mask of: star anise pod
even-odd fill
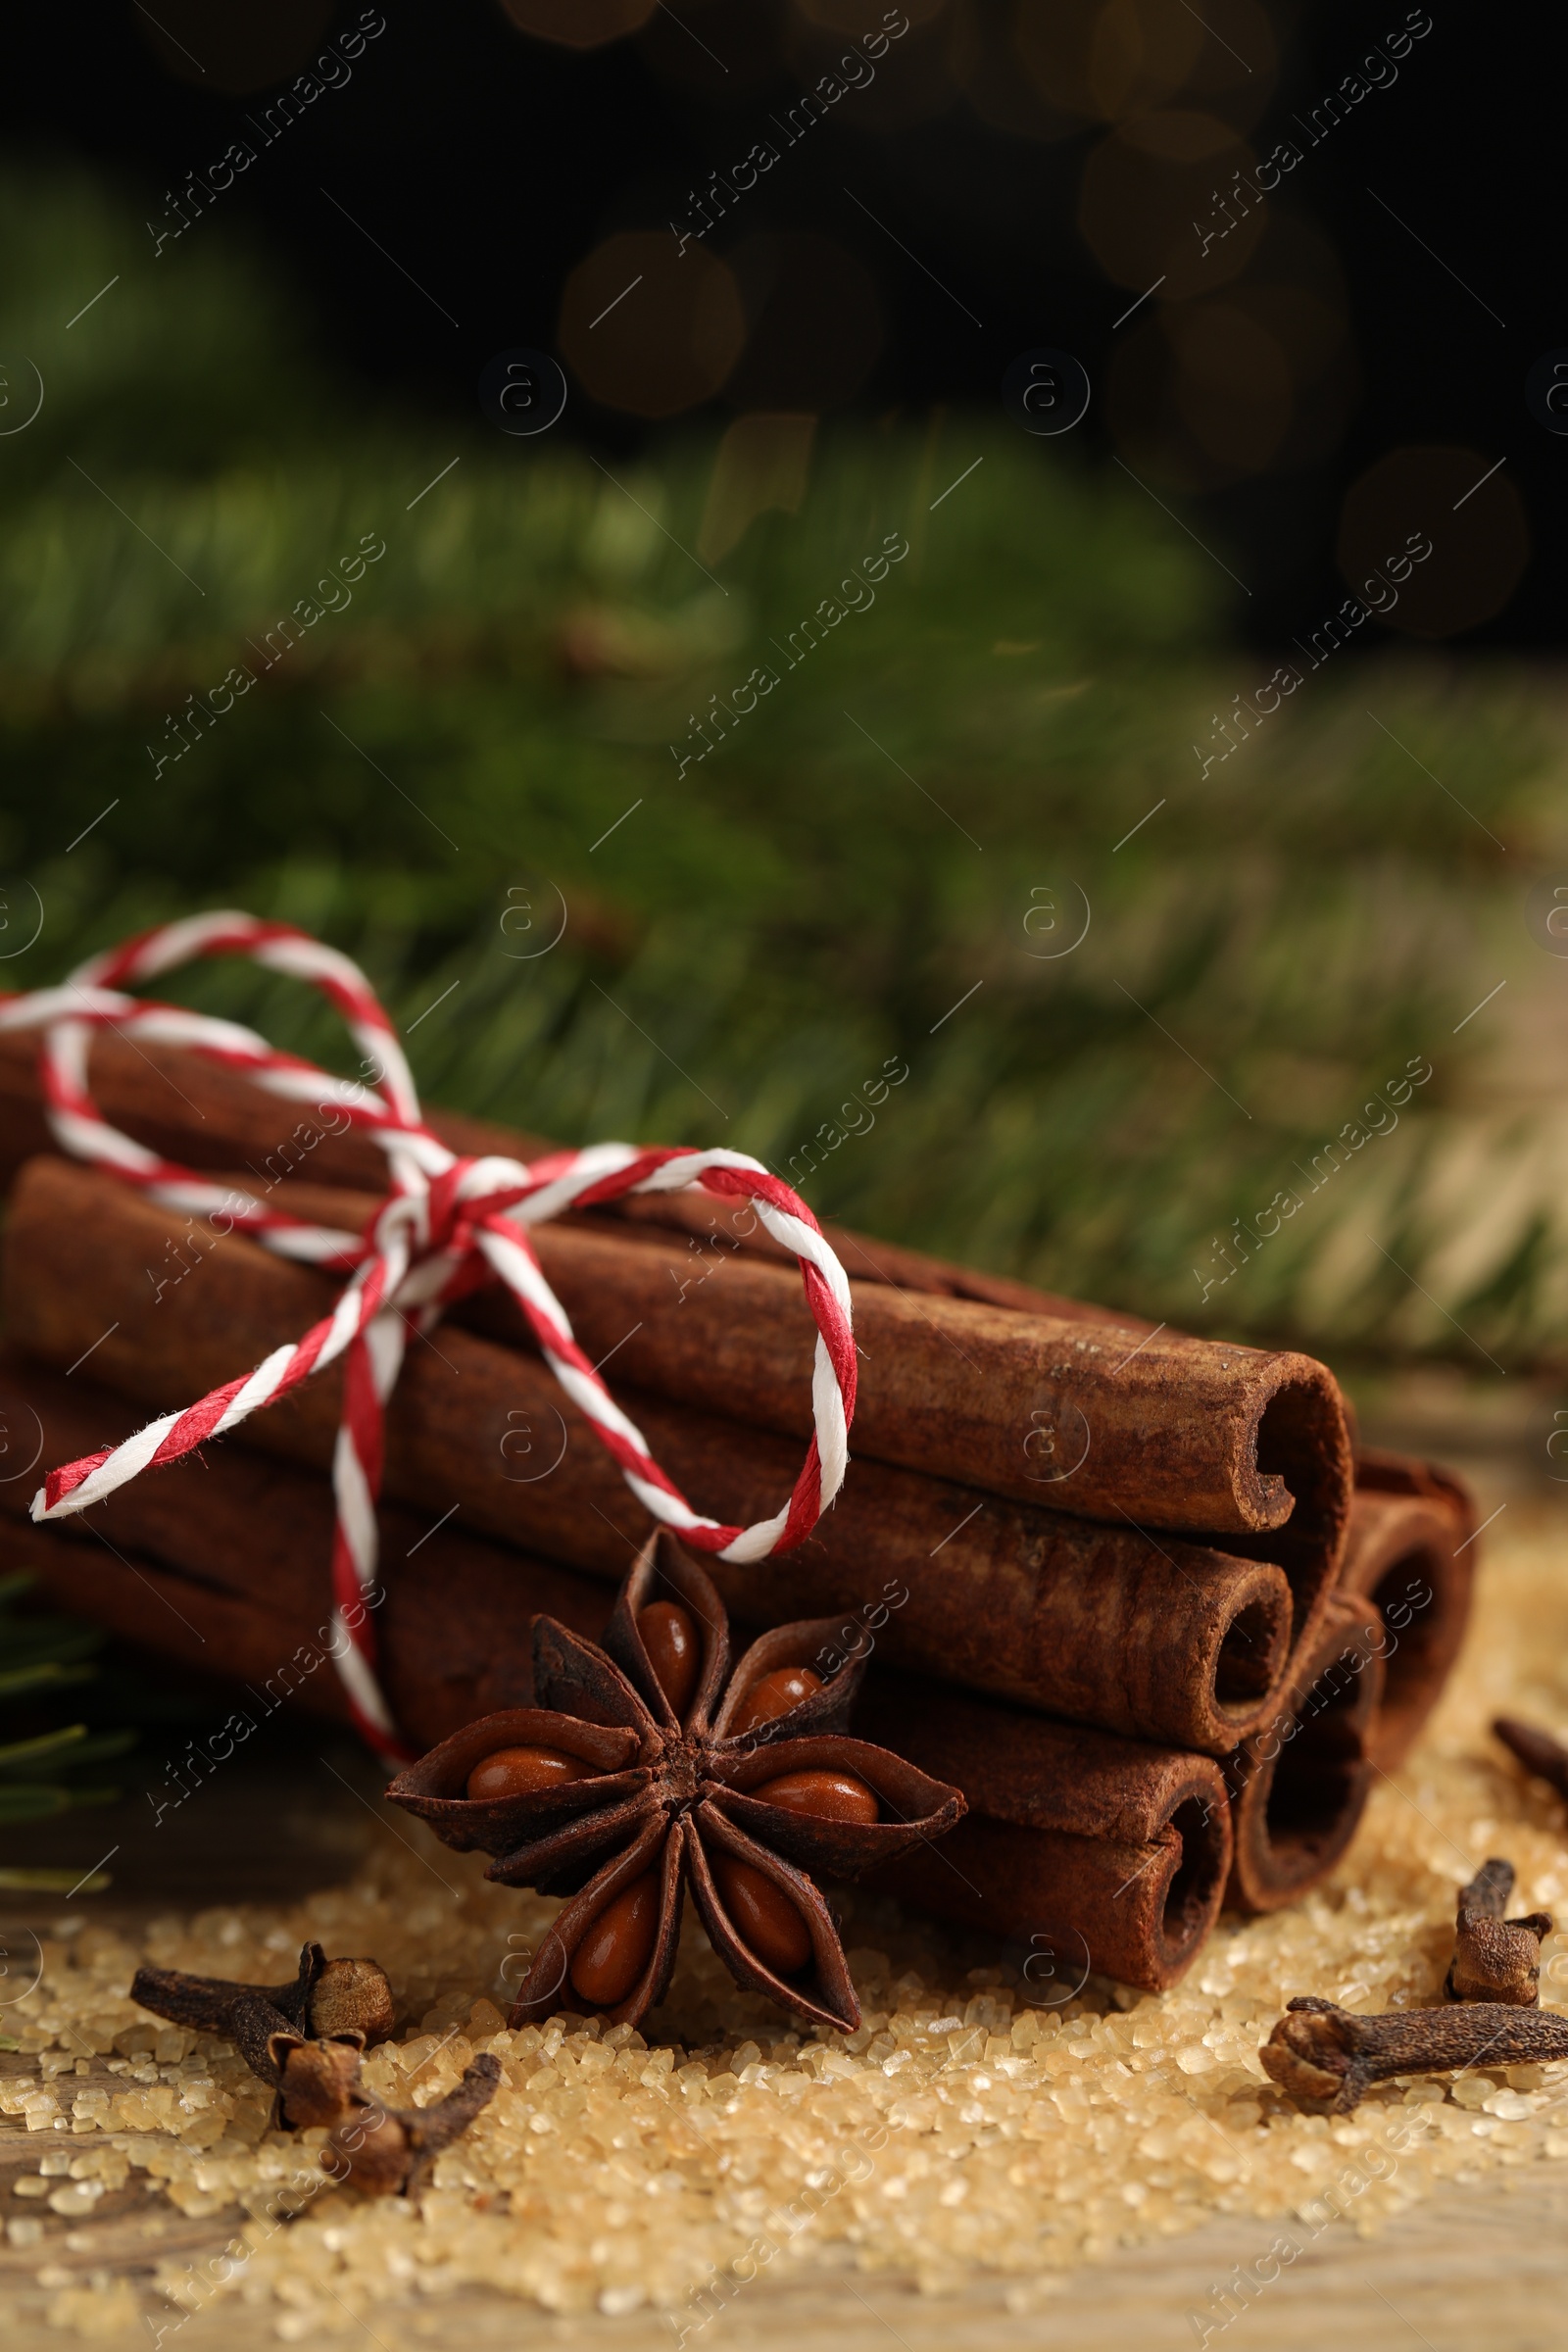
[[[634,2025],[664,1995],[674,1964],[685,1886],[689,1882],[707,1935],[736,1980],[812,2023],[852,2031],[860,2019],[837,1927],[813,1876],[851,1877],[947,1831],[966,1810],[962,1793],[844,1730],[865,1659],[848,1661],[827,1679],[812,1666],[840,1630],[837,1618],[797,1622],[762,1635],[731,1669],[727,1616],[710,1578],[669,1536],[651,1537],[622,1585],[601,1647],[543,1616],[534,1630],[535,1707],[493,1714],[466,1727],[393,1780],[387,1796],[426,1820],[449,1846],[491,1853],[490,1880],[571,1896],[540,1945],[510,2016],[514,2029],[572,2006]]]

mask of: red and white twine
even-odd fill
[[[517,1300],[558,1382],[595,1430],[644,1507],[694,1546],[735,1563],[755,1562],[800,1544],[837,1494],[846,1469],[857,1384],[850,1285],[807,1203],[752,1156],[730,1151],[602,1144],[525,1163],[501,1156],[460,1157],[423,1124],[409,1065],[387,1015],[357,964],[297,929],[231,911],[166,924],[87,961],[61,986],[0,1001],[0,1030],[40,1027],[42,1085],[49,1123],[61,1148],[113,1173],[172,1210],[221,1219],[280,1254],[349,1277],[332,1313],[255,1368],[182,1411],[162,1416],[119,1446],[55,1469],[32,1503],[32,1518],[45,1522],[90,1507],[147,1468],[172,1461],[229,1430],[342,1355],[345,1396],[334,1455],[333,1650],[358,1729],[386,1759],[407,1757],[376,1677],[376,1644],[368,1606],[375,1581],[385,1401],[396,1383],[410,1328],[425,1333],[457,1298],[498,1278]],[[767,1234],[796,1255],[818,1333],[812,1387],[814,1435],[788,1503],[771,1518],[742,1528],[700,1515],[658,1464],[574,1340],[568,1319],[545,1279],[525,1229],[567,1209],[696,1185],[724,1200],[749,1200]],[[385,1151],[391,1193],[361,1236],[318,1226],[162,1157],[106,1123],[87,1091],[87,1055],[93,1033],[108,1028],[138,1044],[185,1047],[282,1099],[339,1112]],[[340,1011],[377,1083],[343,1082],[233,1023],[120,993],[193,958],[230,954],[318,986]]]

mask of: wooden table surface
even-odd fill
[[[1568,2334],[1568,2164],[1528,2168],[1472,2192],[1445,2191],[1370,2239],[1338,2223],[1207,2343],[1235,2352],[1379,2352],[1425,2343],[1434,2352],[1559,2352]],[[1072,2273],[1057,2292],[1028,2313],[1007,2310],[1004,2285],[985,2280],[953,2297],[924,2297],[900,2282],[813,2266],[744,2287],[726,2311],[684,2339],[704,2352],[777,2352],[809,2342],[824,2352],[1189,2352],[1202,2340],[1192,2314],[1210,2314],[1228,2274],[1266,2253],[1275,2226],[1253,2219],[1218,2225]],[[256,2352],[277,2345],[277,2307],[252,2310],[231,2297],[185,2321],[150,2284],[154,2259],[200,2260],[222,2249],[243,2217],[236,2211],[190,2223],[169,2210],[166,2233],[151,2245],[138,2227],[155,2200],[132,2188],[105,2199],[91,2223],[63,2227],[47,2245],[47,2285],[36,2283],[43,2248],[0,2251],[0,2292],[19,2314],[5,2337],[9,2352],[56,2352],[69,2339],[44,2315],[64,2283],[111,2271],[129,2279],[144,2317],[110,2341],[178,2344],[182,2352]],[[596,2352],[668,2352],[678,2338],[663,2314],[558,2319],[498,2295],[466,2290],[443,2299],[382,2304],[337,2340],[377,2342],[387,2352],[470,2352],[527,2342]],[[38,2142],[14,2125],[0,2132],[1,2209],[38,2214],[9,2195],[19,2159],[35,2168]]]

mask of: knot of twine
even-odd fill
[[[850,1284],[806,1202],[756,1159],[734,1151],[602,1144],[533,1161],[456,1154],[423,1124],[412,1076],[391,1021],[357,964],[296,928],[225,910],[164,925],[86,961],[64,984],[0,1003],[0,1030],[39,1027],[42,1094],[57,1144],[183,1214],[220,1218],[281,1255],[349,1277],[333,1310],[298,1340],[182,1411],[162,1416],[120,1446],[53,1470],[30,1509],[43,1523],[90,1507],[149,1467],[172,1461],[233,1428],[341,1355],[345,1391],[332,1470],[336,1513],[332,1564],[334,1656],[358,1730],[387,1761],[409,1758],[378,1683],[372,1624],[385,1403],[397,1381],[410,1330],[423,1335],[458,1298],[498,1279],[517,1301],[557,1381],[615,1460],[638,1501],[688,1544],[729,1562],[751,1563],[799,1544],[837,1494],[845,1473],[857,1385]],[[796,1256],[818,1334],[812,1387],[813,1434],[792,1494],[774,1517],[741,1528],[699,1514],[661,1467],[583,1353],[531,1248],[526,1229],[565,1210],[696,1186],[725,1200],[748,1200],[766,1232]],[[391,1194],[360,1236],[317,1225],[161,1156],[106,1123],[87,1091],[91,1036],[103,1029],[140,1044],[185,1047],[284,1100],[334,1108],[385,1151]],[[375,1084],[340,1080],[237,1024],[120,992],[193,958],[234,954],[320,988],[344,1018]]]

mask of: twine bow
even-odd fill
[[[376,1677],[376,1642],[367,1611],[375,1579],[385,1403],[399,1376],[409,1331],[427,1332],[457,1298],[497,1279],[515,1297],[557,1380],[615,1460],[638,1501],[691,1545],[732,1562],[755,1562],[800,1544],[838,1492],[846,1468],[857,1383],[850,1291],[844,1270],[804,1200],[753,1157],[733,1151],[602,1144],[534,1161],[457,1155],[423,1124],[412,1076],[391,1022],[357,964],[297,929],[231,911],[166,924],[87,961],[62,985],[0,1003],[0,1031],[39,1027],[42,1084],[49,1124],[61,1148],[113,1173],[166,1206],[236,1227],[278,1253],[349,1277],[332,1313],[255,1368],[179,1412],[163,1415],[121,1446],[53,1470],[30,1509],[41,1522],[89,1508],[147,1468],[177,1459],[275,1400],[337,1357],[344,1357],[344,1404],[334,1454],[333,1651],[358,1730],[386,1760],[408,1759]],[[720,1199],[749,1200],[767,1233],[796,1255],[818,1335],[812,1385],[813,1436],[789,1500],[772,1518],[740,1528],[699,1514],[655,1460],[575,1342],[567,1317],[546,1281],[525,1230],[566,1209],[697,1185]],[[280,1098],[340,1112],[387,1154],[390,1195],[362,1237],[316,1225],[162,1157],[106,1123],[86,1089],[91,1036],[109,1028],[135,1042],[186,1047]],[[341,1081],[239,1025],[120,992],[192,958],[231,954],[318,986],[342,1014],[374,1083]]]

